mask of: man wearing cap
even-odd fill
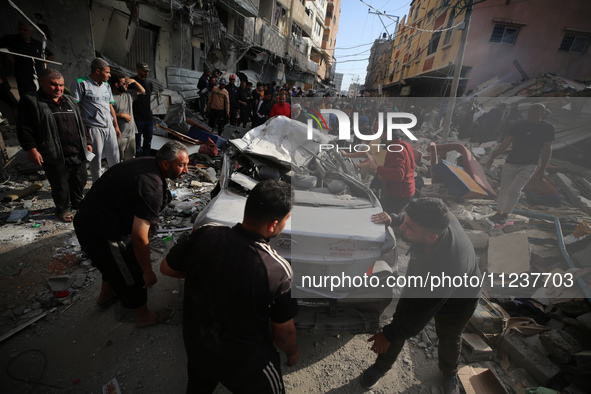
[[[233,126],[236,125],[236,119],[238,112],[239,105],[238,98],[239,93],[238,88],[235,84],[236,78],[235,74],[231,74],[229,78],[229,84],[226,88],[227,92],[228,90],[230,108],[229,113],[229,124]]]
[[[146,91],[142,94],[138,92],[137,97],[133,104],[133,110],[134,118],[138,131],[136,135],[136,157],[143,156],[149,156],[151,149],[151,143],[154,125],[152,115],[150,100],[153,88],[151,81],[147,79],[150,69],[147,63],[143,62],[138,62],[136,66],[137,75],[132,78]],[[135,89],[135,84],[129,86],[129,89]]]
[[[230,103],[228,90],[225,89],[226,83],[226,79],[222,77],[219,81],[219,85],[214,87],[210,95],[208,102],[208,108],[210,113],[209,118],[209,125],[213,130],[216,124],[218,125],[218,135],[222,135],[223,128],[230,114]]]
[[[119,149],[117,140],[121,135],[113,105],[115,101],[108,81],[110,76],[110,67],[106,61],[97,57],[90,64],[91,75],[79,78],[73,83],[71,91],[74,99],[79,105],[83,121],[90,132],[92,151],[95,155],[90,164],[90,170],[93,183],[101,176],[101,162],[103,153],[106,157],[110,168],[119,162]]]

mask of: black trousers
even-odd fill
[[[209,125],[212,129],[212,132],[215,127],[217,122],[218,134],[219,135],[221,135],[223,131],[224,125],[226,124],[227,120],[226,114],[225,110],[221,109],[212,109],[210,110],[209,121]]]
[[[71,209],[77,209],[79,204],[83,197],[83,191],[87,181],[87,169],[86,162],[81,161],[77,156],[65,158],[64,164],[51,165],[43,163],[43,168],[46,174],[51,187],[51,191],[52,197],[56,206],[56,210],[58,214],[67,212]]]
[[[186,346],[188,361],[187,367],[188,377],[187,394],[206,393],[208,394],[213,392],[219,383],[223,384],[227,389],[233,393],[250,394],[284,394],[285,392],[280,366],[280,357],[278,352],[274,351],[267,363],[258,367],[243,371],[230,371],[217,363],[211,361],[217,356],[207,357],[207,352]]]
[[[101,237],[92,232],[92,219],[89,219],[89,215],[85,215],[78,212],[74,219],[74,228],[81,248],[92,263],[102,274],[102,280],[110,284],[124,307],[130,309],[135,309],[147,304],[147,289],[144,288],[143,271],[135,256],[130,237],[124,241],[112,241]]]
[[[476,306],[477,298],[472,302],[464,303],[453,311],[438,312],[435,316],[435,323],[438,340],[438,366],[445,376],[451,376],[457,373],[461,348],[461,333],[469,321],[472,316]],[[403,339],[392,341],[386,353],[379,354],[375,364],[381,372],[385,373],[391,369],[403,347],[406,340]]]

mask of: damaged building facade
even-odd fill
[[[133,1],[101,0],[86,2],[70,0],[45,2],[35,0],[26,2],[15,3],[32,21],[46,31],[47,46],[54,54],[54,60],[63,64],[57,67],[64,76],[68,86],[75,79],[89,73],[90,62],[96,55],[105,58],[112,66],[134,74],[136,62],[146,62],[151,68],[150,78],[154,79],[158,91],[167,88],[178,91],[184,99],[195,98],[198,94],[195,86],[198,78],[205,69],[217,69],[245,76],[252,82],[283,83],[308,89],[322,89],[331,84],[334,72],[334,50],[340,12],[340,1],[316,0],[238,0],[182,1],[148,0]],[[3,7],[1,35],[17,33],[17,21],[24,19],[16,9],[5,3]],[[33,38],[40,38],[36,32]]]
[[[459,83],[459,94],[470,91],[477,91],[496,82],[511,83],[536,77],[544,73],[553,73],[569,79],[588,80],[591,76],[591,53],[588,48],[591,35],[588,22],[591,17],[591,4],[583,0],[574,0],[565,4],[544,0],[536,2],[523,2],[500,0],[487,0],[473,5]],[[461,0],[412,0],[408,14],[400,21],[394,41],[390,45],[391,60],[388,74],[378,73],[377,77],[366,81],[366,90],[371,94],[377,94],[378,85],[383,85],[386,96],[449,96],[458,52],[464,44],[461,38],[466,25],[467,8],[471,1]],[[377,50],[372,56],[383,56]]]

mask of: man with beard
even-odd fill
[[[136,152],[135,136],[138,131],[134,119],[132,105],[133,102],[131,94],[127,93],[128,86],[133,84],[137,90],[138,94],[144,94],[145,91],[141,84],[133,79],[129,79],[122,74],[116,73],[111,76],[110,83],[114,97],[115,102],[113,105],[120,126],[121,136],[118,140],[120,159],[122,161],[130,159],[134,157]]]
[[[434,317],[438,341],[439,367],[444,377],[444,393],[459,394],[459,380],[457,373],[461,348],[461,333],[474,312],[480,291],[480,287],[470,287],[470,280],[462,286],[454,286],[455,281],[451,281],[433,290],[407,286],[403,290],[391,323],[383,327],[382,331],[369,338],[368,342],[373,342],[371,350],[379,355],[374,364],[364,371],[361,377],[361,384],[368,389],[374,388],[382,377],[391,369],[407,339],[420,333],[430,320]],[[459,222],[440,199],[430,198],[420,198],[410,202],[406,207],[404,217],[384,212],[372,216],[372,221],[378,224],[399,225],[405,240],[411,244],[410,251],[411,257],[405,277],[421,277],[425,281],[429,277],[480,277],[473,246]]]
[[[174,180],[182,177],[188,170],[189,157],[185,147],[179,141],[172,141],[164,145],[157,153],[155,158],[150,156],[131,159],[113,166],[99,179],[93,185],[82,201],[74,220],[75,231],[82,249],[102,275],[101,293],[95,302],[104,308],[118,298],[125,308],[134,310],[136,327],[140,328],[164,322],[172,316],[174,310],[167,308],[154,312],[147,309],[147,288],[155,285],[157,281],[150,257],[149,231],[152,225],[158,222],[160,212],[168,205],[172,198],[166,179]]]

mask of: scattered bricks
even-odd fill
[[[480,249],[485,248],[488,246],[489,236],[486,232],[482,231],[470,230],[466,230],[466,234],[467,234],[475,249]]]
[[[488,259],[488,271],[494,273],[517,273],[528,272],[530,269],[530,256],[528,239],[525,231],[508,234],[489,238]]]
[[[550,361],[546,356],[530,346],[530,345],[524,338],[522,334],[515,333],[514,335],[504,335],[501,340],[500,345],[500,349],[504,351],[514,362],[528,371],[541,385],[545,385],[560,372],[560,368]]]
[[[477,334],[473,333],[463,333],[461,336],[463,344],[462,353],[468,362],[472,363],[475,362],[489,360],[491,356],[492,358],[493,352],[492,348]]]
[[[581,344],[573,337],[564,331],[560,330],[552,330],[541,334],[540,335],[540,340],[548,352],[550,358],[558,364],[570,364],[574,359],[574,354],[583,350]]]

